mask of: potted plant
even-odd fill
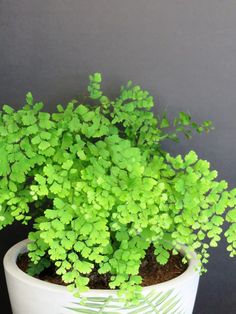
[[[226,181],[216,181],[217,172],[210,170],[209,162],[202,160],[192,151],[185,156],[172,157],[162,146],[164,140],[178,140],[178,134],[183,133],[189,138],[194,130],[200,133],[212,128],[210,120],[199,125],[191,120],[190,115],[181,112],[171,125],[165,114],[156,118],[152,113],[153,99],[147,92],[129,82],[121,91],[117,99],[111,100],[101,91],[101,75],[96,73],[90,76],[87,98],[82,101],[73,100],[64,108],[59,104],[56,113],[42,112],[43,104],[34,102],[32,95],[28,92],[25,106],[18,111],[4,104],[0,119],[0,229],[18,220],[25,224],[33,219],[33,229],[26,240],[15,245],[5,254],[4,265],[13,314],[21,314],[118,313],[192,313],[198,285],[199,273],[204,271],[209,256],[208,248],[217,246],[222,232],[222,226],[225,220],[230,223],[225,233],[231,257],[235,255],[236,241],[236,189],[228,191]],[[54,279],[53,283],[39,276],[49,272]],[[160,280],[163,271],[169,276]],[[173,271],[173,267],[180,267],[179,271]]]

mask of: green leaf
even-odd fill
[[[69,127],[72,132],[76,131],[79,131],[81,128],[80,120],[76,117],[72,117],[74,118],[70,121],[69,126]]]
[[[189,125],[191,120],[191,116],[187,114],[184,112],[180,112],[179,114],[179,118],[181,122],[184,126],[188,126]]]
[[[0,143],[0,176],[5,176],[9,174],[10,172],[10,166],[8,160],[8,154],[5,147],[3,143]]]
[[[39,149],[44,151],[45,150],[50,147],[50,143],[46,141],[41,141],[38,147],[39,147]]]
[[[30,92],[29,91],[26,95],[26,103],[29,105],[33,105],[34,100],[33,97],[32,93]]]
[[[27,129],[28,133],[31,134],[36,134],[38,131],[39,130],[37,125],[33,124],[35,125],[30,125]]]
[[[230,222],[236,222],[236,209],[232,209],[234,210],[230,210],[227,215],[227,220]],[[221,218],[220,216],[219,219]]]
[[[40,143],[41,141],[41,139],[39,135],[36,135],[36,136],[32,138],[32,144],[36,145]]]
[[[61,191],[62,193],[62,189],[61,185],[55,182],[51,185],[50,190],[52,193],[60,195]]]
[[[91,232],[93,228],[92,224],[86,223],[81,227],[80,232],[85,235],[87,234],[91,234],[89,233]]]
[[[160,128],[168,128],[170,125],[169,120],[167,119],[166,112],[161,120]]]
[[[59,221],[61,220],[56,219],[52,221],[52,227],[59,231],[65,230],[64,229],[65,227],[63,223],[61,222]]]
[[[36,122],[36,119],[33,113],[32,115],[32,112],[27,112],[27,114],[25,114],[22,118],[22,120],[23,124],[27,126],[32,125]]]
[[[88,262],[84,261],[83,262],[79,260],[77,260],[74,264],[74,268],[79,271],[79,272],[83,274],[87,274],[90,273],[93,267],[93,264]]]
[[[77,156],[82,160],[86,160],[86,156],[84,152],[81,150],[77,152]]]
[[[156,256],[157,262],[162,265],[164,265],[168,262],[170,255],[170,253],[161,246],[160,245],[155,248],[155,252],[154,252]]]
[[[12,114],[14,111],[14,109],[8,105],[4,104],[6,105],[3,105],[3,111],[8,114]]]
[[[99,73],[94,73],[94,76],[93,74],[92,78],[95,82],[100,83],[102,80],[101,74]]]
[[[68,160],[66,161],[62,164],[62,168],[66,170],[68,170],[72,167],[73,163],[73,161],[72,160]]]

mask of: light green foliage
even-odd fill
[[[35,274],[51,263],[55,265],[58,273],[69,286],[69,290],[80,292],[87,289],[88,275],[96,265],[101,273],[111,273],[110,288],[120,288],[120,293],[133,300],[139,295],[141,279],[139,269],[148,247],[153,243],[158,263],[165,264],[168,260],[170,251],[174,245],[178,250],[179,245],[187,245],[190,251],[197,250],[202,265],[208,261],[208,248],[217,246],[222,232],[226,208],[232,208],[226,215],[226,219],[230,224],[226,236],[229,243],[228,249],[233,257],[236,253],[236,190],[228,191],[226,181],[216,181],[217,173],[211,170],[208,162],[201,159],[192,151],[185,156],[173,157],[163,151],[161,145],[163,140],[168,139],[176,140],[178,132],[183,132],[188,138],[194,129],[199,132],[212,128],[209,120],[199,125],[191,120],[190,115],[181,112],[172,124],[165,115],[155,118],[151,110],[154,104],[153,99],[148,92],[130,83],[121,89],[120,95],[114,100],[110,100],[101,90],[101,75],[97,73],[90,76],[90,83],[88,89],[91,100],[86,105],[73,100],[65,107],[58,105],[56,113],[51,114],[42,111],[43,103],[35,103],[31,94],[27,94],[25,107],[17,111],[7,105],[3,106],[0,119],[0,229],[16,220],[20,220],[25,224],[33,217],[35,227],[28,237],[32,242],[29,246],[29,255],[32,263],[28,272]]]

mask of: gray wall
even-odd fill
[[[103,72],[105,81],[104,88],[111,94],[115,94],[121,82],[125,82],[130,79],[151,91],[156,98],[160,100],[161,108],[166,108],[173,115],[180,110],[186,110],[195,116],[197,120],[212,119],[217,129],[207,136],[195,137],[193,141],[183,143],[179,145],[168,145],[171,152],[185,152],[192,148],[196,150],[202,158],[206,158],[212,162],[212,166],[219,170],[220,177],[229,180],[231,186],[236,185],[236,122],[236,4],[235,0],[84,0],[0,0],[0,103],[10,103],[18,107],[23,102],[24,94],[30,89],[36,97],[45,101],[47,110],[52,110],[57,102],[63,102],[79,94],[86,87],[88,74],[97,71]],[[232,314],[236,312],[236,277],[235,273],[236,261],[228,258],[222,242],[222,247],[213,251],[208,272],[201,280],[195,311],[196,314]],[[25,237],[27,229],[17,225],[2,232],[0,236],[1,254],[12,244]],[[6,306],[5,314],[11,313],[5,291],[5,285],[1,279],[1,309]]]

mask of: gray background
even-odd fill
[[[193,148],[203,157],[211,161],[212,167],[218,169],[220,177],[229,181],[231,186],[236,185],[236,169],[235,165],[236,141],[236,6],[236,0],[83,0],[0,0],[0,104],[7,103],[19,106],[23,103],[25,93],[30,89],[36,97],[44,101],[48,110],[53,110],[57,102],[64,102],[84,91],[88,74],[97,71],[102,72],[105,80],[104,87],[109,94],[116,94],[121,83],[131,79],[152,92],[157,102],[156,111],[165,108],[174,116],[179,110],[187,110],[199,121],[209,118],[213,120],[216,130],[207,136],[196,137],[191,141],[186,141],[179,145],[167,145],[172,152],[185,152]],[[222,241],[222,247],[212,252],[208,273],[202,278],[196,304],[195,314],[232,314],[236,312],[236,260],[228,258]],[[14,243],[26,237],[27,228],[15,225],[0,233],[0,241],[1,256]],[[1,295],[0,312],[4,314],[10,313],[4,280],[1,277]]]

